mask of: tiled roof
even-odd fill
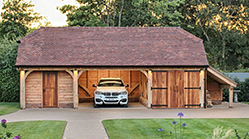
[[[19,46],[16,64],[17,67],[26,66],[207,66],[208,64],[205,51],[202,40],[179,27],[119,27],[121,28],[113,27],[41,27],[41,28],[20,39],[21,42]]]

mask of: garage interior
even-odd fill
[[[148,80],[147,78],[141,71],[137,70],[88,70],[83,72],[80,76],[78,80],[78,90],[79,96],[78,94],[79,100],[79,106],[85,106],[81,104],[83,104],[90,105],[86,103],[93,103],[94,93],[94,92],[96,88],[91,85],[96,84],[97,84],[100,79],[103,78],[121,78],[123,81],[125,85],[129,85],[130,86],[125,88],[128,90],[129,102],[147,102],[148,98],[148,91],[147,86]],[[143,104],[146,105],[148,104]]]

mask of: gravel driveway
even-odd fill
[[[9,122],[20,121],[47,120],[60,120],[67,121],[67,125],[65,131],[63,139],[104,139],[108,138],[104,128],[101,121],[107,119],[117,119],[124,118],[128,119],[133,118],[176,118],[178,112],[184,112],[184,118],[249,118],[249,105],[240,103],[234,103],[234,108],[228,108],[228,103],[223,103],[223,105],[217,106],[213,108],[203,109],[149,109],[141,107],[119,108],[106,108],[94,109],[90,107],[89,108],[75,109],[30,109],[20,110],[11,114],[0,116],[0,119],[6,118]]]

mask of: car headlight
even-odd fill
[[[127,95],[128,94],[127,91],[123,91],[119,93],[122,95]]]
[[[96,91],[95,94],[97,95],[101,95],[103,93],[100,91]]]

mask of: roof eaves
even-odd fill
[[[231,79],[220,72],[211,66],[209,66],[210,69],[217,73],[221,76],[228,80],[234,84],[237,85],[237,83]],[[236,87],[236,86],[235,85],[235,87]]]

